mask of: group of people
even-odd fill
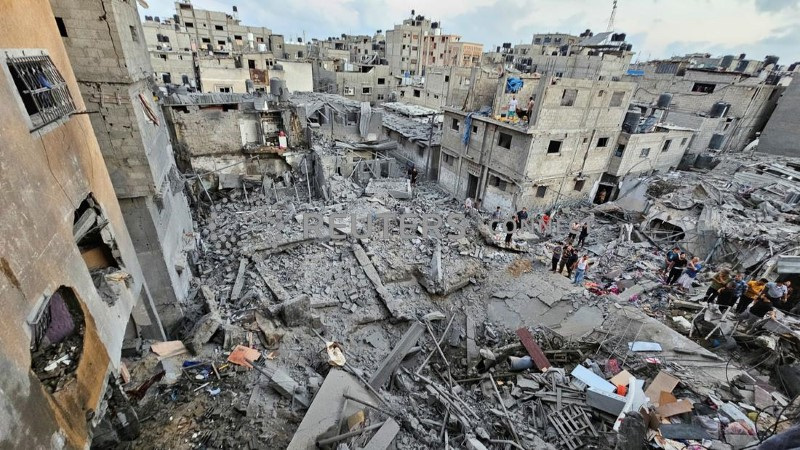
[[[567,272],[566,277],[573,279],[574,285],[580,285],[584,278],[590,264],[588,257],[585,253],[581,258],[576,250],[570,242],[566,242],[561,246],[557,246],[554,248],[551,260],[551,272],[562,274],[566,267]],[[573,270],[575,274],[573,278]]]
[[[671,286],[677,284],[677,288],[683,292],[687,292],[691,287],[697,275],[703,266],[699,257],[695,256],[690,259],[685,252],[682,252],[679,247],[675,247],[668,252],[665,258],[665,266],[662,275],[665,276],[665,283]]]
[[[771,282],[764,278],[756,280],[746,281],[743,273],[732,274],[730,269],[722,268],[712,277],[710,285],[705,293],[704,300],[709,303],[716,303],[722,312],[735,306],[735,312],[740,320],[744,321],[747,326],[751,326],[768,315],[775,317],[775,309],[781,309],[788,312],[800,313],[800,304],[793,308],[788,300],[792,297],[793,291],[791,281]],[[678,284],[679,289],[685,290],[689,289],[697,274],[702,268],[702,264],[697,256],[690,259],[676,246],[665,256],[665,267],[662,272],[668,285]]]
[[[509,102],[507,112],[507,116],[510,120],[517,116],[518,101],[515,95],[514,94]],[[530,96],[526,109],[526,114],[525,118],[529,124],[530,122],[534,107],[534,98]]]

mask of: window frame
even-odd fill
[[[501,147],[508,149],[511,149],[511,147],[513,140],[513,135],[509,133],[499,132],[498,135],[499,133],[497,144],[500,148]],[[506,138],[508,139],[503,139]]]
[[[548,142],[547,153],[548,154],[553,154],[553,155],[562,153],[561,152],[561,148],[563,145],[563,140],[556,140],[552,139]],[[558,144],[554,152],[553,150],[554,146],[554,142]]]

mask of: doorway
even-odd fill
[[[468,174],[467,192],[466,195],[469,198],[475,199],[477,193],[478,187],[479,177],[471,174]]]

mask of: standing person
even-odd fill
[[[677,257],[670,266],[669,273],[666,281],[669,286],[675,283],[681,275],[688,262],[686,256],[685,252],[680,252]]]
[[[696,277],[698,272],[702,269],[702,265],[699,257],[695,256],[688,263],[686,268],[683,273],[678,280],[678,289],[682,292],[687,292],[692,286],[692,284]]]
[[[512,98],[509,103],[507,117],[510,119],[515,117],[516,115],[516,111],[518,103],[518,102],[515,95],[512,95]]]
[[[562,275],[564,268],[568,266],[568,261],[572,253],[572,246],[566,243],[562,248],[561,258],[558,270],[558,273]],[[570,270],[568,268],[568,273]]]
[[[570,246],[571,252],[566,264],[567,270],[567,277],[572,279],[572,273],[574,269],[575,271],[576,266],[579,261],[579,257],[578,253],[575,249]]]
[[[740,314],[744,312],[749,304],[756,300],[761,294],[764,288],[768,281],[764,278],[757,280],[752,280],[747,283],[747,288],[737,308],[736,312]]]
[[[720,310],[724,312],[726,310],[734,305],[737,299],[735,292],[736,284],[732,281],[726,285],[718,290],[716,298],[716,303],[720,306]]]
[[[784,283],[780,282],[768,282],[764,288],[763,294],[766,295],[774,306],[780,308],[786,301],[788,290]]]
[[[413,166],[410,172],[411,185],[415,187],[418,177],[418,172],[417,167]]]
[[[567,239],[574,241],[574,240],[577,236],[577,235],[581,228],[580,224],[577,222],[573,222],[570,227],[570,228]]]
[[[732,281],[734,284],[735,297],[738,301],[744,294],[747,288],[747,283],[743,279],[745,274],[741,273],[737,273],[734,280]]]
[[[474,206],[473,206],[476,211],[476,212],[480,213],[482,205],[482,200],[481,198],[477,198],[474,203]]]
[[[549,231],[549,227],[550,217],[547,212],[545,212],[542,217],[541,228],[542,233],[546,235],[549,234],[548,229]]]
[[[491,223],[491,230],[494,231],[502,216],[502,214],[500,206],[497,206],[496,210],[492,213],[491,218],[492,222]]]
[[[578,242],[579,246],[583,247],[584,246],[586,237],[588,237],[588,223],[585,222],[582,226],[581,229],[579,236]]]
[[[575,276],[573,284],[580,286],[588,269],[589,262],[588,255],[584,255],[581,259],[576,262]]]
[[[677,260],[680,254],[680,249],[676,246],[666,254],[665,259],[665,263],[664,268],[661,275],[667,277],[672,268],[673,263]]]
[[[523,224],[527,223],[529,217],[526,206],[525,208],[524,206],[521,211],[517,212],[516,216],[517,220],[517,228],[520,229],[522,228]]]
[[[718,296],[718,291],[727,285],[731,280],[730,273],[729,269],[725,268],[718,272],[712,277],[710,286],[706,292],[704,299],[704,301],[708,302],[712,302]]]
[[[515,214],[510,221],[506,221],[505,225],[507,233],[505,239],[505,245],[510,248],[512,244],[512,236],[515,226],[517,219]]]
[[[551,272],[556,272],[558,264],[561,258],[562,254],[562,250],[563,250],[561,246],[556,246],[553,250],[553,252],[551,260]]]
[[[467,197],[464,204],[465,216],[466,218],[470,214],[473,208],[473,202],[471,198]]]
[[[527,120],[528,124],[530,124],[534,107],[534,101],[533,97],[530,97],[527,106],[526,115],[527,113]]]

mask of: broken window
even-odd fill
[[[682,138],[680,145],[682,147],[686,145],[688,138]]]
[[[598,139],[597,143],[597,147],[606,147],[608,143],[609,138],[607,137],[602,137]]]
[[[670,147],[672,140],[666,140],[663,145],[662,148],[662,152],[667,152]]]
[[[575,181],[574,190],[577,191],[582,191],[584,187],[585,183],[585,180],[577,180]]]
[[[162,73],[162,82],[165,84],[170,84],[171,82],[171,74],[168,72],[164,72],[166,73]]]
[[[185,22],[186,29],[187,28],[193,28],[194,26],[195,25],[191,22]]]
[[[76,110],[66,83],[48,55],[36,56],[9,57],[6,61],[15,86],[31,122],[31,129],[35,130],[60,119],[68,116]]]
[[[344,95],[352,96],[355,92],[354,87],[344,87]]]
[[[498,145],[507,149],[510,149],[512,140],[512,136],[509,134],[504,133],[500,132],[499,135],[498,141]]]
[[[694,83],[693,87],[692,88],[692,92],[709,93],[713,93],[715,89],[716,85],[711,83]]]
[[[256,69],[256,64],[255,60],[249,59],[248,60],[248,68],[251,69]]]
[[[371,87],[362,87],[362,94],[371,94]]]
[[[575,102],[577,95],[577,89],[564,89],[562,93],[562,98],[560,104],[562,106],[573,106]]]
[[[459,123],[458,119],[454,118],[453,117],[451,124],[451,129],[457,131],[459,130]]]
[[[56,292],[44,299],[37,310],[33,312],[28,321],[31,331],[31,368],[45,387],[51,393],[58,392],[76,379],[79,361],[82,353],[85,328],[84,314],[80,303],[72,289],[62,286]]]
[[[472,128],[472,133],[477,133],[478,131],[478,127],[477,125],[473,125]]]
[[[221,93],[228,93],[232,92],[232,88],[229,86],[217,86],[217,91]]]
[[[133,26],[129,26],[130,31],[132,39],[134,42],[138,42],[138,34],[136,28]]]
[[[217,43],[218,45],[223,46],[227,43],[223,40],[218,40]]]
[[[617,157],[622,157],[624,153],[625,147],[625,145],[623,144],[618,144],[617,148],[616,148],[614,156]]]
[[[238,40],[240,41],[242,40],[242,36],[238,35],[234,35],[234,40]]]
[[[384,94],[378,94],[377,97],[378,100],[384,100],[385,97]]]
[[[421,94],[420,90],[415,89],[413,93],[414,97],[420,97],[421,95]]]
[[[405,95],[405,91],[400,91],[400,97],[404,97]]]
[[[201,38],[203,44],[204,43],[210,43],[210,38]]]
[[[547,153],[550,154],[555,154],[559,153],[562,145],[562,141],[554,140],[550,140],[548,146]]]
[[[442,153],[442,157],[443,161],[446,165],[452,165],[454,160],[454,157],[446,153]]]
[[[444,82],[447,83],[449,82],[450,77],[447,75],[445,75],[444,78]]]
[[[61,37],[68,37],[68,35],[63,19],[60,17],[55,17],[55,20]]]
[[[162,60],[166,61],[167,59],[167,55],[165,54],[161,54],[160,57]]]
[[[642,148],[640,154],[640,158],[646,158],[648,155],[649,157],[650,149],[651,148]]]
[[[537,186],[536,195],[537,198],[542,198],[546,196],[547,188],[547,186]]]
[[[625,91],[615,91],[612,95],[609,103],[609,107],[618,107],[622,105],[623,99],[625,95]]]
[[[215,30],[222,31],[223,31],[223,26],[221,25],[215,25]]]
[[[492,176],[490,180],[490,183],[497,188],[502,191],[505,191],[507,187],[507,182],[496,176]]]
[[[377,80],[377,84],[379,85],[383,85],[387,84],[384,82],[386,81],[385,78],[378,78]]]

